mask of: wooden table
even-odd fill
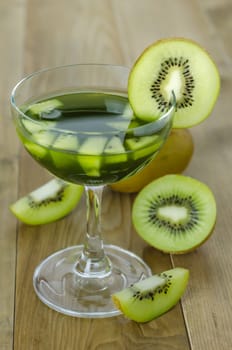
[[[0,0],[0,99],[0,160],[1,164],[0,185],[0,350],[33,350],[113,349],[170,350],[228,350],[232,348],[232,272],[231,233],[232,221],[231,201],[232,195],[232,119],[231,115],[232,67],[232,5],[231,0],[140,0]],[[16,82],[26,74],[48,66],[87,62],[116,63],[130,66],[145,47],[157,39],[170,36],[185,36],[196,40],[210,51],[220,69],[222,82],[221,95],[211,117],[202,124],[192,129],[195,145],[194,157],[186,173],[208,184],[216,196],[218,208],[218,218],[214,233],[208,242],[192,253],[180,256],[165,255],[148,246],[138,237],[130,221],[131,207],[134,196],[106,191],[104,199],[103,219],[106,242],[117,244],[130,249],[144,258],[156,273],[174,266],[182,266],[190,269],[191,276],[187,292],[176,307],[160,318],[146,324],[139,324],[126,320],[121,316],[108,319],[79,319],[62,315],[43,305],[35,295],[32,285],[32,275],[37,264],[49,254],[68,245],[73,245],[81,241],[84,230],[83,218],[85,207],[83,200],[71,215],[57,222],[39,227],[29,227],[18,222],[7,207],[18,198],[47,181],[51,176],[31,159],[20,146],[11,120],[9,104],[10,91]]]

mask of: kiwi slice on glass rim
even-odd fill
[[[29,225],[39,225],[44,224],[55,221],[65,216],[71,212],[76,206],[80,200],[83,192],[83,186],[79,185],[71,184],[59,179],[55,178],[33,191],[27,195],[19,199],[14,203],[10,207],[13,214],[20,220],[25,223]]]
[[[200,123],[209,116],[216,102],[220,89],[220,76],[216,65],[206,50],[197,43],[191,40],[183,38],[171,38],[161,40],[154,43],[145,50],[136,61],[131,70],[128,82],[128,95],[131,106],[136,116],[142,120],[147,121],[155,120],[158,116],[169,108],[172,92],[174,92],[176,99],[176,111],[173,123],[173,128],[188,128]]]
[[[133,204],[132,215],[133,224],[138,234],[147,242],[152,246],[166,253],[179,254],[188,252],[195,249],[208,239],[214,228],[216,220],[216,203],[214,195],[208,186],[200,181],[190,177],[182,175],[166,175],[152,182],[141,190],[137,196]]]
[[[189,280],[189,270],[179,267],[174,268],[141,280],[131,286],[120,291],[112,296],[113,301],[117,308],[119,308],[127,318],[139,322],[147,322],[160,316],[172,308],[178,302],[185,291]]]

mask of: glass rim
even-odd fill
[[[176,106],[176,98],[174,93],[172,90],[172,97],[169,104],[168,108],[158,117],[151,121],[145,121],[145,125],[136,126],[126,130],[100,131],[75,131],[64,129],[54,126],[46,126],[46,130],[49,130],[61,133],[78,135],[82,134],[95,135],[102,135],[106,134],[108,135],[112,134],[116,136],[121,133],[126,134],[131,134],[135,136],[145,136],[151,134],[158,131],[164,127],[168,122],[170,118],[175,110]],[[23,112],[18,105],[15,100],[15,96],[18,89],[27,81],[34,77],[47,72],[56,71],[63,69],[78,67],[103,67],[108,68],[123,69],[127,71],[129,76],[130,68],[126,66],[114,64],[100,63],[78,63],[76,64],[60,65],[52,67],[43,68],[41,69],[26,75],[14,86],[11,92],[10,99],[11,107],[15,109],[19,115],[33,123],[41,126],[41,120],[38,121],[30,117]],[[97,90],[86,89],[85,92],[92,92]],[[128,96],[126,88],[125,90],[126,97]],[[44,119],[42,121],[46,122],[48,120]],[[134,111],[130,105],[132,112]],[[102,89],[98,91],[104,91]],[[147,132],[144,134],[145,130]],[[129,99],[128,102],[130,104]]]

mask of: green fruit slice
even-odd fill
[[[131,286],[113,295],[112,297],[115,304],[123,313],[129,319],[139,322],[148,322],[160,316],[172,308],[179,301],[185,290],[189,279],[189,270],[182,268],[174,268],[158,275],[154,275],[138,282]]]
[[[132,158],[135,160],[145,157],[149,155],[153,155],[160,147],[161,143],[159,135],[155,135],[151,136],[145,136],[141,137],[129,138],[125,140],[125,144],[128,149],[132,151]]]
[[[67,133],[65,134],[60,134],[53,143],[52,147],[56,149],[59,149],[64,151],[68,151],[76,153],[78,149],[79,145],[79,141],[76,135],[75,134]]]
[[[80,200],[83,192],[83,187],[79,185],[70,184],[58,179],[53,179],[47,183],[30,193],[26,196],[21,198],[9,207],[16,217],[23,222],[29,225],[39,225],[44,224],[55,221],[65,216],[73,210]]]
[[[54,164],[58,168],[72,167],[73,163],[74,165],[76,161],[76,155],[79,145],[79,140],[76,135],[66,133],[68,134],[62,134],[58,136],[55,140],[52,145],[52,149],[50,150],[50,154]]]
[[[29,153],[37,159],[41,159],[45,157],[46,156],[48,152],[48,148],[50,148],[56,137],[56,133],[49,131],[45,129],[38,132],[32,135],[30,139],[25,138],[23,141],[25,147]]]
[[[29,119],[23,118],[22,117],[21,121],[27,133],[33,134],[50,128],[55,127],[56,123],[57,122],[44,120],[42,121],[34,121]]]
[[[102,161],[102,155],[107,141],[107,137],[93,136],[88,138],[81,144],[81,145],[78,152],[77,160],[86,174],[89,176],[98,177],[100,176],[100,169]]]
[[[52,99],[46,101],[33,104],[28,107],[27,112],[30,115],[37,118],[38,119],[56,119],[60,117],[61,115],[60,111],[57,109],[60,108],[64,105],[63,104],[60,100],[56,99]]]
[[[190,40],[182,38],[175,38],[158,41],[146,49],[137,60],[132,69],[129,77],[128,86],[128,95],[130,103],[135,114],[139,118],[146,121],[155,120],[161,114],[168,109],[173,91],[174,91],[177,102],[173,125],[176,128],[184,128],[191,127],[201,122],[208,117],[214,106],[218,96],[220,88],[220,78],[218,70],[214,62],[205,50],[196,43]]]
[[[198,180],[182,175],[166,175],[152,182],[144,188],[137,196],[133,205],[132,218],[134,226],[139,235],[152,246],[162,251],[175,254],[188,252],[194,249],[203,243],[209,236],[212,232],[216,221],[216,204],[214,196],[210,188]]]
[[[125,143],[129,150],[136,151],[134,150],[142,149],[150,145],[151,145],[156,142],[159,137],[158,135],[154,135],[152,136],[145,136],[141,137],[129,138],[125,140]]]
[[[29,153],[34,157],[39,160],[39,159],[43,159],[48,153],[48,150],[45,148],[33,142],[26,140],[24,140],[24,146]]]
[[[125,151],[125,149],[120,138],[116,136],[114,136],[108,141],[104,149],[104,155],[109,155],[106,157],[104,157],[105,162],[108,164],[114,163],[113,164],[117,163],[121,163],[127,161],[127,155]]]

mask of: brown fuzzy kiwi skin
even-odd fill
[[[153,47],[157,46],[160,44],[172,41],[177,41],[186,43],[186,42],[191,44],[194,46],[201,48],[204,53],[208,56],[214,66],[216,71],[218,71],[217,65],[216,64],[209,52],[202,46],[197,42],[192,39],[183,37],[168,37],[170,38],[166,38],[160,39],[154,42],[145,48],[139,56],[135,61],[132,68],[131,69],[128,79],[128,90],[131,83],[131,77],[133,73],[133,69],[137,64],[143,55]],[[207,114],[206,114],[202,120],[200,120],[192,125],[183,126],[179,126],[174,123],[174,127],[177,128],[189,128],[197,125],[204,121],[207,117],[211,114],[217,99],[219,95],[221,86],[220,77],[219,72],[218,75],[219,79],[218,84],[218,89],[215,98],[215,103],[213,103]]]

